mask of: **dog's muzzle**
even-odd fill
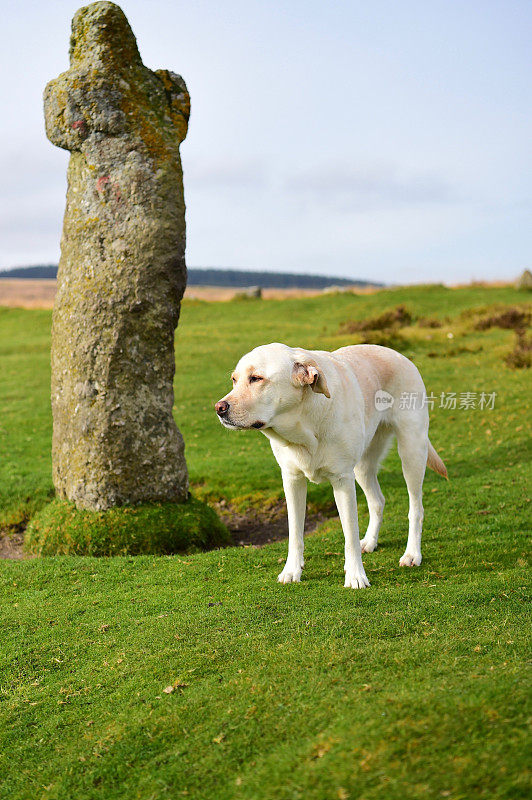
[[[236,429],[241,429],[245,427],[248,427],[256,429],[260,429],[264,427],[265,423],[257,421],[248,426],[243,426],[233,422],[229,417],[230,405],[226,400],[220,400],[215,405],[215,410],[221,423],[226,427]]]

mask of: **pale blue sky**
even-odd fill
[[[145,65],[168,68],[183,74],[192,96],[192,113],[188,136],[182,147],[188,226],[187,262],[192,266],[218,266],[312,272],[390,282],[442,281],[463,282],[473,279],[513,278],[531,263],[531,64],[532,2],[485,0],[356,0],[336,2],[204,0],[181,2],[126,0],[121,4],[134,30]],[[0,267],[57,261],[63,208],[67,154],[52,146],[44,136],[41,95],[46,82],[67,68],[70,19],[80,3],[66,0],[2,2],[0,171]]]

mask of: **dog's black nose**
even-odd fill
[[[216,403],[215,406],[216,413],[221,417],[227,415],[227,414],[229,410],[229,404],[226,400],[221,400]]]

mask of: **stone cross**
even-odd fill
[[[58,496],[84,508],[98,510],[118,505],[157,501],[183,502],[188,496],[188,479],[183,440],[173,418],[174,336],[186,281],[185,250],[185,210],[179,145],[186,136],[190,105],[188,90],[181,76],[166,70],[151,71],[142,64],[133,31],[121,9],[111,2],[96,2],[80,9],[73,18],[70,45],[70,69],[48,84],[44,94],[46,133],[52,143],[71,152],[68,170],[68,185],[52,331],[53,479]]]

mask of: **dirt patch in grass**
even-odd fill
[[[26,554],[23,549],[24,541],[24,530],[9,531],[0,530],[0,559],[24,560],[23,559],[33,558],[35,556]]]
[[[213,505],[216,511],[230,532],[233,542],[233,546],[247,546],[260,547],[272,542],[284,540],[288,537],[288,527],[286,507],[285,502],[279,502],[267,510],[249,509],[245,512],[239,512],[223,500]],[[327,517],[322,511],[317,513],[307,513],[305,524],[305,534],[314,531]]]

